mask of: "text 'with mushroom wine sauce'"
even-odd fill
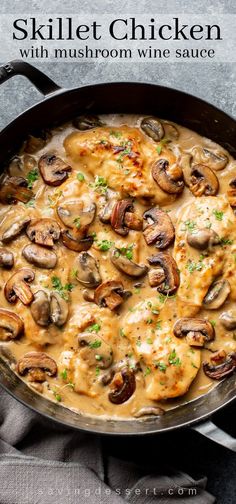
[[[236,183],[235,175],[236,161],[220,146],[183,127],[157,118],[134,115],[106,115],[100,116],[81,116],[66,124],[49,131],[33,132],[26,140],[17,156],[12,159],[0,180],[1,248],[0,335],[1,345],[11,358],[11,368],[37,393],[83,414],[125,419],[162,415],[168,409],[206,393],[223,378],[233,373],[236,366]]]

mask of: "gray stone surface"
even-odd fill
[[[35,65],[46,73],[60,85],[64,87],[72,87],[95,82],[124,81],[129,80],[151,82],[184,90],[207,100],[223,109],[227,112],[236,116],[236,105],[235,101],[236,85],[236,64],[208,62],[200,63],[186,63],[131,62],[80,62],[68,63],[58,62],[41,62],[35,61]],[[236,13],[236,0],[230,0],[170,0],[140,0],[98,0],[78,2],[77,0],[69,0],[65,3],[60,0],[51,1],[49,6],[48,0],[35,1],[29,0],[1,0],[0,14],[45,13],[61,14],[66,13],[75,13],[84,19],[86,15],[91,15],[111,13],[119,17],[125,14],[135,15],[144,13],[152,15],[167,14],[206,13],[206,23],[210,14]],[[17,77],[1,86],[0,93],[0,124],[1,128],[27,107],[40,99],[40,95],[24,77]]]

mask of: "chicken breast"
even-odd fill
[[[126,315],[124,323],[124,333],[131,343],[137,359],[142,363],[142,368],[144,372],[145,388],[146,397],[151,400],[159,401],[180,396],[186,393],[197,374],[201,363],[201,355],[199,350],[193,349],[183,340],[177,339],[173,334],[172,326],[168,320],[168,312],[165,306],[155,297],[147,300],[136,305],[133,310]]]
[[[181,210],[181,214],[176,226],[176,236],[173,256],[175,257],[180,274],[180,285],[178,291],[179,316],[190,316],[195,315],[202,305],[203,300],[209,288],[214,281],[219,278],[224,278],[229,281],[231,289],[231,299],[236,300],[236,272],[235,268],[236,236],[235,216],[232,209],[224,196],[218,196],[216,197],[205,197],[197,198]],[[216,243],[203,250],[201,250],[189,245],[189,238],[197,237],[199,232],[204,229],[210,231],[216,238]]]
[[[157,151],[157,144],[146,137],[140,130],[126,126],[112,128],[102,127],[82,132],[74,132],[67,136],[64,142],[64,147],[68,156],[70,161],[77,164],[79,169],[86,169],[88,173],[95,177],[103,177],[111,188],[120,192],[140,199],[164,204],[173,199],[173,196],[168,195],[161,190],[154,181],[151,174],[151,164],[160,157]],[[169,151],[169,155],[175,160],[174,154]]]

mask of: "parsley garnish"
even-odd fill
[[[102,251],[107,251],[112,247],[113,243],[114,242],[105,239],[104,240],[98,241],[96,243],[97,247]]]
[[[160,371],[165,372],[167,367],[165,363],[156,361],[157,362],[154,362],[155,367],[159,369]]]
[[[168,357],[169,364],[177,365],[181,365],[181,361],[179,357],[177,357],[176,351],[174,348],[170,354],[169,355],[169,359]]]
[[[100,324],[96,323],[93,324],[86,329],[90,332],[94,332],[98,333],[99,332],[101,328]]]
[[[67,371],[65,368],[60,374],[60,375],[63,379],[64,380],[68,379],[67,378]]]
[[[74,223],[76,228],[79,229],[80,229],[81,224],[80,219],[80,217],[78,217],[74,219],[73,223]]]
[[[107,189],[107,183],[106,179],[105,179],[101,176],[96,175],[94,183],[90,183],[89,186],[95,190],[97,192],[102,193],[106,193]]]
[[[53,276],[51,279],[52,286],[54,290],[55,290],[59,293],[61,297],[67,301],[69,300],[68,295],[67,293],[72,291],[73,287],[74,287],[73,284],[69,283],[68,283],[63,286],[61,281],[59,277]]]
[[[27,175],[26,176],[28,184],[28,188],[31,189],[32,189],[33,185],[36,180],[38,180],[39,176],[39,173],[37,169],[32,169],[34,170],[29,171]]]
[[[146,367],[146,369],[144,373],[144,376],[146,376],[150,374],[151,372],[151,371],[150,367]]]
[[[217,210],[213,210],[213,214],[218,221],[222,221],[223,220],[224,212],[222,211]]]
[[[99,339],[95,340],[94,342],[90,342],[89,345],[90,348],[92,349],[96,349],[100,347],[101,345],[101,340],[97,340]]]
[[[77,179],[81,182],[83,182],[85,179],[84,175],[82,174],[84,173],[78,172],[77,175]]]

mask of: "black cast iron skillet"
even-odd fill
[[[140,83],[107,83],[66,90],[62,89],[40,71],[25,62],[19,61],[14,61],[0,67],[0,84],[12,77],[19,74],[27,77],[45,97],[42,101],[21,114],[0,133],[0,162],[2,167],[17,150],[21,143],[30,132],[64,122],[81,113],[87,112],[94,113],[130,113],[149,114],[172,120],[201,134],[210,138],[220,144],[236,157],[236,121],[220,110],[204,101],[180,91],[156,85]],[[211,419],[213,414],[234,400],[236,396],[236,376],[234,375],[221,382],[211,391],[205,395],[169,411],[162,417],[149,419],[145,421],[136,421],[106,420],[82,416],[54,403],[35,393],[9,369],[6,358],[0,349],[0,385],[18,400],[39,413],[64,425],[93,433],[120,435],[140,435],[167,432],[174,429],[191,426],[199,432],[229,448],[236,451],[236,440],[215,426]]]

